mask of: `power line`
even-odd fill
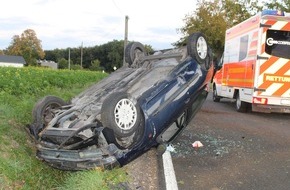
[[[112,1],[114,5],[123,16],[124,14],[122,11],[117,5],[114,0],[112,0]]]

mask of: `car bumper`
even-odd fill
[[[290,113],[290,108],[285,106],[275,105],[264,105],[256,104],[252,104],[252,111],[256,112],[271,113]]]
[[[47,148],[40,145],[37,146],[37,158],[46,162],[53,167],[64,170],[82,170],[100,168],[107,169],[111,169],[119,165],[119,163],[116,158],[116,157],[113,153],[117,153],[118,149],[113,144],[109,144],[106,149],[102,148],[90,147],[86,149],[82,150],[69,150],[59,149]]]

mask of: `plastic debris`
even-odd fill
[[[170,144],[168,145],[166,150],[170,152],[176,152],[175,149],[172,144]]]
[[[204,146],[200,141],[196,141],[191,145],[196,149],[197,149]]]

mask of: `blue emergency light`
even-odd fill
[[[284,11],[274,10],[263,10],[262,12],[262,16],[267,15],[281,16],[285,16]]]

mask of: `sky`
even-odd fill
[[[52,50],[57,48],[61,49],[71,47],[80,47],[82,43],[84,47],[91,47],[109,42],[115,40],[123,40],[125,33],[125,16],[129,16],[128,27],[128,41],[138,41],[144,44],[151,45],[155,50],[171,48],[173,43],[179,40],[183,35],[176,30],[185,25],[184,19],[186,15],[191,14],[195,11],[197,0],[101,0],[8,0],[6,1],[2,0],[1,4],[0,21],[0,49],[5,49],[11,44],[13,35],[20,35],[27,29],[31,29],[36,32],[37,38],[41,40],[43,50]]]

